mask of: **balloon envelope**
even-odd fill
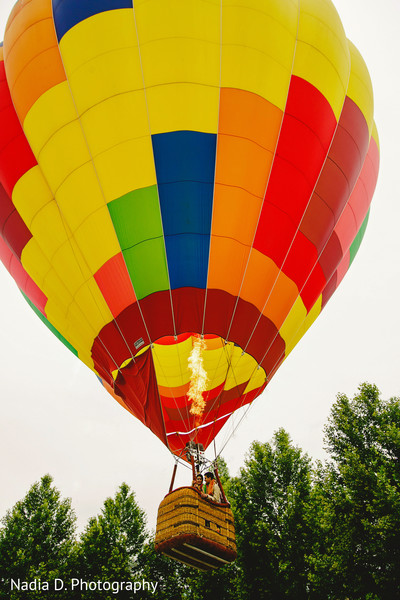
[[[373,94],[367,68],[355,47],[348,41],[331,0],[207,0],[98,0],[19,0],[10,15],[0,56],[0,255],[31,307],[63,343],[97,374],[111,394],[179,456],[190,439],[207,447],[232,413],[258,396],[335,291],[356,254],[365,230],[378,171],[378,138],[373,119]],[[187,362],[199,335],[205,339],[199,365],[205,372],[204,407],[195,415],[188,394],[194,375]]]

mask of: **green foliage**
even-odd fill
[[[232,481],[229,492],[233,502],[239,553],[238,564],[240,568],[240,588],[243,598],[274,599],[284,597],[299,600],[307,597],[307,573],[306,556],[309,552],[308,542],[309,532],[307,517],[309,506],[311,487],[311,470],[310,459],[297,448],[293,446],[287,433],[281,429],[275,434],[272,444],[253,443],[245,468],[241,470],[240,477]]]
[[[147,536],[145,515],[136,502],[134,495],[127,484],[123,483],[118,490],[114,498],[106,499],[101,514],[91,519],[81,537],[77,554],[77,571],[82,579],[86,581],[126,581],[135,577],[138,559],[140,553]],[[98,598],[99,591],[83,590],[81,596],[85,599]],[[134,593],[124,590],[118,593],[120,598],[132,598]],[[111,592],[109,596],[103,595],[104,598],[113,597]]]
[[[11,589],[11,580],[31,581],[35,580],[52,581],[56,578],[64,579],[69,577],[71,572],[71,560],[75,544],[74,536],[76,519],[69,499],[62,500],[59,492],[52,484],[52,479],[48,474],[31,487],[24,499],[18,502],[6,515],[2,520],[2,527],[0,531],[0,599],[8,599],[21,598],[21,591]],[[38,590],[25,591],[23,597],[27,599],[42,598],[46,591]],[[61,599],[69,597],[61,590],[56,597]]]
[[[271,443],[254,442],[238,477],[231,478],[225,460],[219,459],[219,475],[235,516],[238,550],[238,561],[218,570],[203,573],[155,553],[152,535],[146,529],[145,513],[137,505],[134,494],[126,484],[122,484],[113,498],[106,499],[101,514],[91,519],[77,542],[74,537],[75,517],[69,500],[62,500],[49,475],[33,485],[26,496],[3,518],[0,533],[0,599],[97,600],[148,598],[168,600],[317,600],[400,600],[400,402],[397,397],[384,402],[375,386],[363,383],[352,401],[342,394],[338,395],[325,430],[325,441],[330,460],[313,466],[308,456],[292,444],[288,433],[281,429],[276,432]],[[68,581],[72,576],[87,581],[143,581],[155,583],[157,588],[139,591],[120,590],[117,595],[111,591],[87,590],[50,592],[41,589],[10,593],[10,579],[52,581],[56,578]]]
[[[314,492],[314,504],[317,508],[313,530],[315,539],[314,554],[311,558],[313,588],[322,590],[325,598],[367,598],[385,600],[400,598],[400,426],[400,399],[393,398],[386,402],[381,399],[379,391],[374,385],[362,384],[352,401],[342,394],[338,395],[325,430],[326,447],[333,460],[320,473]]]
[[[141,598],[151,598],[155,600],[180,600],[190,598],[190,583],[187,582],[194,570],[186,567],[180,563],[155,552],[153,538],[144,545],[138,561],[138,573],[142,579],[153,582],[157,582],[157,590],[153,593],[150,591],[142,592]]]
[[[230,478],[229,470],[227,464],[225,460],[222,456],[220,456],[217,461],[218,473],[221,483],[224,488],[228,485]]]
[[[189,574],[186,580],[186,586],[188,590],[187,598],[191,600],[240,600],[242,596],[239,587],[239,568],[236,562],[219,569],[205,572],[201,572],[194,569],[188,569]]]

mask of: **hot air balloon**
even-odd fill
[[[97,0],[18,0],[9,18],[1,51],[0,176],[1,257],[30,306],[59,339],[91,369],[122,406],[149,428],[175,456],[185,458],[188,448],[206,449],[233,413],[259,396],[290,352],[318,316],[348,270],[363,238],[378,172],[379,154],[370,77],[358,50],[348,41],[331,0]]]

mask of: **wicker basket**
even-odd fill
[[[179,561],[202,570],[216,569],[233,561],[237,557],[233,515],[228,503],[218,503],[203,499],[198,491],[192,487],[183,487],[175,490],[167,495],[160,504],[158,512],[155,546],[155,550]]]

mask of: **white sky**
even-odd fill
[[[299,446],[313,458],[323,458],[323,428],[338,391],[353,396],[362,381],[376,383],[384,397],[400,396],[399,343],[400,236],[398,232],[400,216],[399,149],[400,127],[398,117],[400,91],[399,72],[400,46],[398,31],[400,0],[334,0],[347,35],[356,45],[366,61],[373,83],[375,98],[375,118],[380,136],[381,154],[380,174],[366,234],[360,250],[348,274],[319,318],[282,366],[262,396],[257,399],[223,453],[234,476],[238,471],[252,440],[269,441],[278,427],[284,427]],[[98,513],[106,497],[112,495],[123,480],[134,489],[139,503],[147,512],[149,525],[154,528],[158,504],[168,489],[174,461],[165,447],[142,425],[121,408],[101,387],[93,374],[54,337],[33,313],[23,299],[14,282],[0,262],[0,371],[2,378],[0,397],[0,517],[45,473],[50,473],[64,496],[70,497],[77,514],[79,527],[83,527],[89,517]],[[13,0],[0,0],[0,40],[12,5]],[[190,472],[180,468],[177,483],[190,483]]]

